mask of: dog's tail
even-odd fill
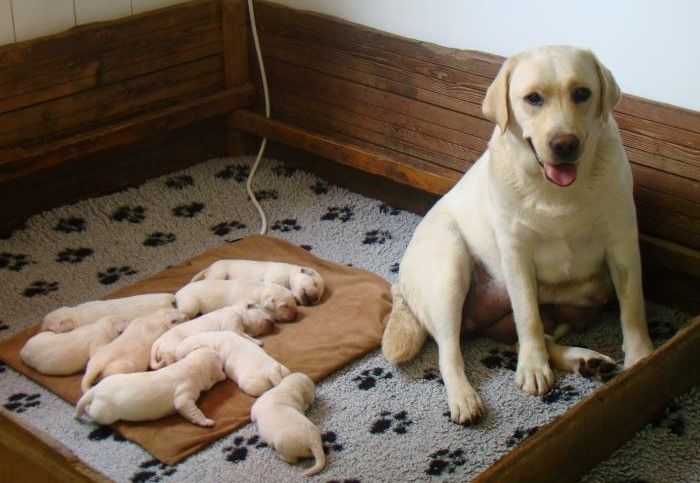
[[[86,370],[81,382],[81,389],[83,393],[87,393],[93,384],[99,377],[102,371],[102,368],[97,366],[97,364],[92,365],[88,363]]]
[[[75,419],[80,419],[82,415],[88,410],[89,410],[89,406],[93,399],[94,395],[94,391],[95,390],[91,389],[86,392],[82,396],[79,400],[76,405],[76,410],[74,416]]]
[[[311,445],[311,451],[315,459],[314,465],[305,472],[303,475],[309,477],[318,473],[325,467],[326,463],[326,456],[324,451],[321,437],[320,432],[315,432],[315,436]]]
[[[427,337],[427,331],[414,315],[400,291],[399,287],[396,283],[392,288],[393,306],[383,335],[382,344],[382,350],[385,358],[392,363],[399,363],[407,361],[415,357],[422,347]]]

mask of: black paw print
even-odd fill
[[[343,207],[329,207],[327,213],[321,216],[321,220],[329,221],[338,220],[345,222],[351,220],[354,216],[353,208],[347,205]]]
[[[254,193],[256,198],[258,201],[269,200],[275,200],[279,199],[279,192],[275,189],[270,190],[259,190]]]
[[[481,361],[488,369],[505,368],[515,372],[517,366],[517,352],[510,350],[499,350],[498,348],[494,348],[489,351],[491,354],[481,359]]]
[[[515,431],[506,441],[506,446],[511,447],[515,446],[527,437],[535,433],[539,428],[535,426],[528,429],[518,428]]]
[[[176,236],[172,233],[155,232],[151,234],[146,238],[142,245],[154,247],[172,243],[176,240]]]
[[[300,247],[307,251],[312,251],[312,247],[311,245],[303,244],[304,245],[300,245]]]
[[[570,385],[565,385],[567,386],[553,388],[546,394],[541,397],[542,401],[547,404],[551,404],[561,400],[567,402],[576,399],[580,394],[580,392]]]
[[[386,203],[382,203],[378,206],[381,214],[386,214],[394,216],[399,215],[402,211],[395,208],[394,208]]]
[[[677,403],[673,402],[665,408],[656,416],[651,421],[652,427],[657,428],[663,427],[669,430],[673,434],[677,436],[682,436],[685,434],[686,424],[685,420],[679,412],[681,408]]]
[[[273,230],[283,232],[297,231],[301,229],[301,226],[297,224],[297,220],[293,219],[285,219],[276,221],[270,228]]]
[[[98,272],[97,277],[99,282],[104,285],[108,285],[114,283],[119,280],[123,276],[128,276],[136,274],[138,272],[130,267],[126,266],[120,267],[110,267],[104,272]]]
[[[283,164],[280,164],[272,168],[273,173],[280,177],[284,177],[288,178],[292,176],[296,172],[296,168],[294,168],[287,166]]]
[[[368,390],[375,387],[376,383],[378,379],[389,379],[393,378],[393,374],[390,372],[384,373],[384,369],[380,367],[377,367],[372,369],[364,370],[357,376],[352,379],[354,381],[359,381],[358,388],[364,390]]]
[[[441,449],[429,455],[431,459],[429,466],[425,471],[426,474],[436,476],[441,476],[446,472],[452,474],[458,467],[463,466],[466,462],[464,455],[464,450],[458,449],[451,451],[448,449]]]
[[[233,179],[239,183],[245,181],[249,175],[250,171],[250,167],[245,165],[229,165],[222,170],[216,173],[216,177],[222,180],[226,180]]]
[[[165,187],[175,190],[181,190],[189,186],[194,186],[194,181],[192,176],[186,175],[181,175],[177,176],[173,176],[165,181]]]
[[[2,320],[0,320],[0,331],[3,331],[9,329],[10,326],[7,324]]]
[[[54,228],[55,232],[56,231],[67,233],[76,232],[83,232],[86,228],[86,221],[82,218],[73,216],[68,218],[61,218],[58,223]]]
[[[21,271],[23,268],[31,263],[36,263],[30,260],[29,255],[23,254],[14,254],[6,252],[2,252],[0,255],[0,269],[7,269],[13,271]]]
[[[242,229],[246,228],[246,225],[238,221],[234,221],[228,222],[223,222],[211,227],[211,231],[216,235],[220,236],[224,236],[229,234],[231,230],[235,230]]]
[[[324,433],[321,435],[323,445],[324,453],[329,454],[333,451],[338,452],[343,450],[344,448],[342,444],[338,443],[338,438],[335,432],[329,431]]]
[[[650,337],[657,343],[657,345],[662,343],[671,338],[675,334],[677,329],[672,324],[667,321],[661,321],[653,320],[648,322],[648,328]]]
[[[329,192],[329,185],[322,181],[317,181],[315,184],[310,187],[313,192],[317,195],[321,195],[326,194]]]
[[[226,455],[226,460],[232,463],[238,463],[245,460],[248,455],[248,447],[263,448],[268,446],[265,442],[260,439],[258,435],[255,435],[248,438],[247,439],[241,436],[236,436],[233,441],[233,445],[223,448],[223,451]]]
[[[76,264],[81,262],[87,257],[93,254],[95,252],[91,249],[87,248],[77,248],[76,249],[68,248],[58,253],[55,261],[62,263],[69,263]]]
[[[428,368],[430,369],[426,369],[422,377],[422,379],[423,379],[427,381],[435,381],[440,384],[444,386],[444,382],[439,372],[436,368]]]
[[[122,222],[124,221],[136,224],[141,223],[145,218],[145,209],[141,206],[121,206],[112,213],[111,218],[116,221]]]
[[[159,482],[164,477],[170,476],[177,472],[177,468],[163,463],[156,459],[153,459],[142,462],[138,467],[142,469],[136,472],[131,478],[131,481],[135,483]]]
[[[44,280],[37,280],[32,283],[29,287],[24,290],[23,295],[26,297],[33,297],[39,295],[46,295],[54,291],[58,291],[58,282],[48,282]]]
[[[7,367],[6,364],[0,361],[0,374],[5,372]]]
[[[384,244],[388,240],[393,239],[389,231],[383,230],[373,230],[365,233],[365,237],[362,243],[365,244]]]
[[[29,395],[25,393],[16,393],[8,398],[6,403],[2,405],[6,409],[18,413],[24,413],[28,408],[38,407],[41,403],[40,399],[41,395],[37,393]]]
[[[390,419],[391,413],[388,411],[382,411],[380,414],[380,418],[374,422],[370,430],[370,434],[380,434],[385,433],[388,429],[392,428],[395,433],[400,434],[405,434],[407,431],[407,427],[414,423],[412,420],[408,419],[406,410],[404,410],[395,414]]]
[[[177,217],[188,218],[192,218],[201,212],[205,208],[204,204],[197,202],[193,202],[187,205],[180,205],[176,207],[172,211],[173,215]]]
[[[395,262],[397,263],[393,263],[390,268],[390,272],[396,274],[399,272],[400,264],[401,263]]]
[[[109,426],[104,425],[100,425],[88,434],[88,439],[92,441],[102,441],[107,439],[112,436],[114,440],[118,442],[124,442],[127,440],[124,437]]]

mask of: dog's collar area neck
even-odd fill
[[[524,139],[526,139],[546,179],[553,184],[560,187],[568,187],[575,182],[577,175],[577,165],[574,163],[564,163],[557,165],[546,164],[542,161],[540,159],[530,137]]]

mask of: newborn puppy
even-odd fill
[[[192,282],[207,279],[242,279],[267,284],[273,283],[284,286],[292,291],[298,303],[302,305],[312,305],[320,301],[324,291],[324,281],[318,272],[310,268],[288,263],[247,260],[219,260],[193,277]]]
[[[203,332],[218,331],[233,331],[256,336],[268,333],[274,328],[274,323],[268,311],[254,304],[248,304],[225,307],[206,314],[177,326],[169,330],[155,341],[151,348],[150,367],[156,369],[172,364],[175,360],[175,350],[180,341],[192,335]]]
[[[20,351],[20,356],[25,364],[44,374],[57,376],[74,374],[84,369],[91,355],[100,347],[107,344],[113,340],[125,330],[130,321],[114,316],[103,317],[93,324],[78,327],[74,330],[64,333],[40,332],[28,340]]]
[[[111,315],[116,316],[129,320],[155,312],[161,309],[173,308],[175,303],[175,295],[168,293],[155,293],[153,294],[145,294],[115,299],[91,301],[72,307],[62,307],[49,313],[44,317],[41,327],[41,331],[66,332],[79,326],[93,323],[103,317]]]
[[[188,337],[178,344],[175,353],[178,360],[184,357],[190,352],[199,347],[209,347],[217,351],[224,361],[224,370],[227,376],[236,383],[241,390],[252,396],[259,396],[273,386],[279,384],[283,377],[290,373],[289,369],[284,366],[271,357],[261,348],[257,344],[234,332],[205,332]]]
[[[186,285],[175,293],[177,308],[191,318],[199,314],[207,313],[225,306],[243,303],[254,303],[270,311],[275,321],[293,321],[297,315],[297,306],[293,295],[289,289],[276,284],[265,285],[260,283],[243,280],[201,280]]]
[[[189,421],[200,426],[213,426],[214,421],[205,417],[195,403],[202,391],[210,389],[214,384],[226,378],[222,368],[222,358],[214,351],[207,348],[201,348],[192,352],[185,358],[168,367],[156,371],[125,374],[115,374],[104,379],[81,397],[76,406],[75,418],[79,419],[83,413],[89,414],[94,421],[100,424],[110,424],[118,420],[137,421],[155,420],[166,416],[176,411]]]
[[[185,315],[173,308],[160,310],[152,314],[134,319],[119,337],[107,344],[98,348],[89,360],[81,385],[83,392],[87,391],[98,378],[120,373],[130,373],[147,371],[149,364],[150,350],[153,342],[168,330],[185,320]]]
[[[327,462],[323,448],[320,430],[304,415],[304,411],[315,398],[315,385],[309,377],[301,373],[293,373],[284,378],[278,386],[268,391],[256,400],[251,410],[251,420],[257,423],[259,433],[262,439],[276,450],[287,463],[294,463],[299,459],[313,456],[317,462],[305,472],[305,476],[311,476],[321,471]]]

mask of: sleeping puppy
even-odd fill
[[[484,115],[497,123],[486,152],[444,197],[438,201],[419,224],[401,262],[398,286],[394,286],[394,306],[383,337],[383,353],[390,362],[403,362],[415,356],[430,333],[439,346],[439,366],[445,384],[452,421],[460,423],[477,418],[485,410],[481,399],[466,379],[460,344],[460,328],[471,332],[518,335],[519,351],[515,380],[518,387],[533,395],[545,394],[555,382],[544,332],[551,332],[557,323],[584,326],[597,308],[616,292],[621,311],[625,367],[631,366],[654,350],[646,327],[631,170],[611,110],[621,95],[613,76],[590,51],[561,46],[537,48],[508,58],[488,90],[483,105]]]
[[[254,303],[269,311],[275,321],[291,321],[297,318],[297,305],[294,297],[290,290],[277,284],[271,284],[267,285],[245,280],[202,280],[187,284],[175,293],[177,308],[191,318],[226,306],[243,303]]]
[[[161,309],[173,308],[175,303],[175,295],[168,293],[156,293],[152,294],[145,294],[115,299],[91,301],[72,307],[62,307],[47,314],[44,318],[41,327],[41,331],[66,332],[79,326],[93,323],[105,316],[116,316],[129,320],[155,312]]]
[[[158,338],[151,347],[150,368],[155,369],[172,364],[175,360],[175,350],[180,341],[192,335],[203,332],[218,331],[233,331],[249,335],[254,337],[268,333],[274,328],[274,323],[269,312],[254,304],[247,304],[224,307],[201,316],[172,328]],[[259,344],[256,339],[250,339]]]
[[[40,332],[28,340],[20,351],[20,356],[25,364],[44,374],[57,376],[74,374],[83,370],[92,354],[100,347],[112,341],[126,329],[129,321],[116,316],[107,316],[100,319],[95,323],[79,327],[67,333]]]
[[[207,279],[243,279],[265,284],[275,283],[291,290],[300,305],[313,305],[320,301],[324,291],[324,281],[318,272],[310,268],[288,263],[250,260],[230,260],[219,260],[193,277],[192,282]]]
[[[303,474],[308,477],[318,473],[324,468],[326,461],[320,430],[304,415],[305,409],[315,400],[315,385],[309,377],[301,373],[294,373],[285,377],[279,385],[260,396],[253,405],[251,411],[251,420],[257,424],[260,437],[277,451],[286,462],[293,463],[302,458],[314,457],[316,461],[314,465]]]
[[[207,418],[195,404],[201,392],[207,390],[226,377],[222,369],[222,360],[216,352],[207,348],[200,348],[192,352],[185,358],[165,368],[155,371],[111,375],[90,389],[81,397],[76,406],[75,418],[78,419],[85,413],[89,414],[93,421],[100,424],[110,424],[118,420],[135,421],[143,421],[159,419],[177,411],[186,419],[196,425],[207,427],[214,426],[214,421]]]
[[[289,369],[284,366],[271,357],[255,343],[235,332],[204,332],[188,337],[178,344],[175,353],[178,360],[184,357],[190,352],[199,347],[209,347],[217,351],[224,361],[224,370],[227,376],[238,385],[243,392],[252,396],[259,396],[273,386],[279,384],[283,377],[290,373]]]
[[[89,360],[81,384],[82,391],[86,392],[99,378],[104,378],[112,374],[142,372],[148,370],[151,346],[165,332],[187,319],[179,310],[172,309],[162,309],[152,314],[133,319],[121,335],[109,343],[98,348]]]

